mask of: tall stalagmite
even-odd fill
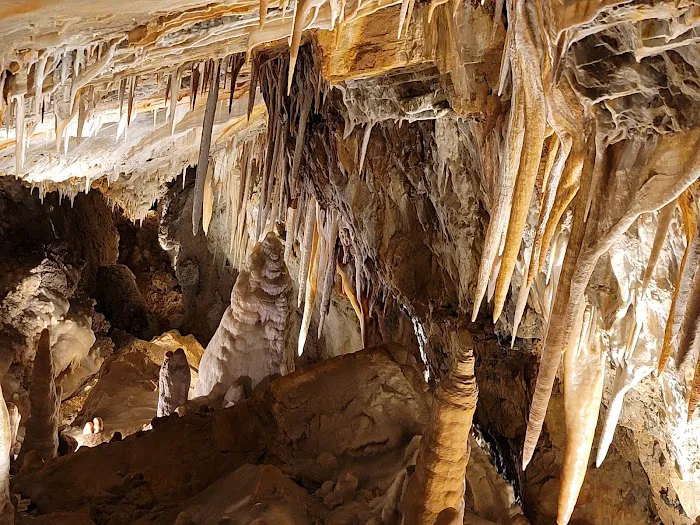
[[[292,284],[284,259],[284,246],[273,233],[268,233],[263,241],[255,245],[250,257],[249,270],[240,273],[231,295],[231,304],[227,309],[215,334],[207,347],[199,367],[199,381],[195,389],[195,396],[212,395],[217,396],[222,395],[238,380],[253,388],[263,379],[274,374],[285,375],[294,370],[293,353],[285,346],[290,308]]]
[[[159,391],[157,415],[159,417],[167,416],[174,412],[178,407],[185,404],[187,400],[191,381],[191,374],[186,354],[182,348],[179,348],[173,352],[168,351],[161,366],[159,376]]]
[[[474,370],[474,352],[471,336],[465,329],[451,334],[451,345],[455,352],[455,362],[448,376],[441,382],[435,391],[429,424],[421,442],[414,473],[409,479],[402,501],[403,525],[420,525],[440,523],[462,523],[464,512],[465,473],[469,458],[469,437],[478,395],[478,390]],[[454,521],[439,521],[449,518]]]
[[[54,369],[51,352],[49,330],[45,328],[40,335],[33,367],[32,382],[30,389],[30,399],[31,407],[30,416],[27,424],[25,437],[20,455],[24,458],[29,451],[36,451],[42,460],[47,461],[57,456],[58,446],[58,427],[60,420],[60,403],[62,391],[61,387],[56,387],[54,379]]]

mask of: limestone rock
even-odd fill
[[[136,283],[135,276],[126,265],[111,265],[98,268],[97,279],[101,284],[98,295],[98,308],[110,321],[113,326],[124,330],[140,338],[148,340],[155,336],[157,328],[154,317],[148,309]]]

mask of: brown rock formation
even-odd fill
[[[415,471],[408,481],[402,504],[403,523],[407,525],[435,523],[462,523],[465,510],[464,502],[466,469],[469,461],[469,438],[478,395],[478,390],[474,373],[474,351],[471,336],[464,330],[457,335],[453,334],[453,344],[456,350],[454,367],[435,390],[429,423],[419,449]]]
[[[191,378],[190,369],[185,352],[181,347],[174,351],[167,351],[160,369],[158,384],[158,402],[157,417],[167,416],[174,412],[180,405],[184,405],[187,401],[190,387]]]
[[[20,455],[24,458],[31,451],[35,451],[43,461],[47,461],[57,456],[58,446],[58,428],[60,421],[60,411],[61,387],[55,387],[53,362],[51,356],[50,339],[49,330],[43,330],[39,338],[32,375],[32,381],[30,392],[31,412],[27,423],[26,432]]]

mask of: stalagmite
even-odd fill
[[[10,498],[10,458],[13,446],[13,428],[11,424],[10,415],[0,387],[0,525],[14,525],[15,510]]]
[[[173,352],[170,351],[166,352],[165,357],[160,369],[158,389],[159,393],[158,401],[157,416],[162,417],[172,414],[180,405],[184,405],[188,398],[191,379],[191,374],[186,354],[182,348],[179,348]]]
[[[271,231],[262,241],[256,244],[250,256],[249,269],[240,273],[231,295],[231,304],[226,310],[217,331],[207,347],[199,367],[199,380],[195,388],[194,396],[221,397],[239,378],[247,378],[252,389],[266,377],[277,374],[286,375],[294,370],[293,354],[287,351],[285,344],[289,318],[292,283],[283,258],[284,246]]]
[[[195,237],[198,233],[202,219],[204,194],[205,188],[205,179],[207,174],[212,133],[218,97],[219,85],[219,77],[221,61],[219,59],[212,81],[207,100],[206,105],[201,137],[199,154],[196,172],[193,203],[192,223],[192,232]]]
[[[438,517],[450,508],[454,513],[454,520],[448,523],[462,523],[464,513],[465,473],[469,457],[469,438],[478,395],[478,390],[474,370],[473,344],[469,333],[462,329],[450,334],[451,341],[455,356],[455,362],[448,376],[440,382],[434,394],[429,423],[421,441],[414,472],[408,480],[401,504],[404,525],[437,524]]]
[[[309,273],[309,265],[311,260],[312,248],[316,225],[316,202],[311,196],[306,203],[306,212],[305,216],[303,237],[301,247],[301,253],[298,278],[299,288],[297,305],[300,309],[304,297],[306,284]]]
[[[25,437],[20,454],[22,458],[30,451],[35,450],[43,461],[47,461],[56,457],[58,448],[58,426],[60,422],[60,412],[61,388],[54,385],[54,368],[51,353],[49,331],[44,329],[40,336],[34,362],[30,392],[31,412],[27,423]]]
[[[572,345],[565,353],[564,362],[564,393],[566,432],[566,440],[559,498],[557,524],[566,525],[571,517],[585,476],[596,427],[603,388],[605,364],[605,353],[601,347],[598,330],[595,308],[588,307],[583,314],[578,330],[573,332],[581,336],[570,338]]]
[[[318,226],[313,224],[313,237],[311,250],[309,256],[310,260],[308,278],[305,289],[305,294],[304,307],[298,342],[298,355],[302,356],[311,321],[311,318],[317,292],[319,247],[319,239]]]

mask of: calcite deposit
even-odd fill
[[[237,381],[250,390],[268,376],[285,375],[294,370],[293,355],[285,348],[291,291],[291,279],[283,259],[283,246],[273,233],[268,233],[264,240],[253,248],[249,269],[240,273],[231,295],[231,304],[224,313],[220,326],[207,347],[200,364],[198,382],[194,392],[195,396],[219,396],[226,393]]]
[[[7,523],[370,523],[374,525],[472,523],[695,524],[700,517],[700,247],[698,230],[700,159],[700,5],[694,0],[259,0],[94,1],[40,0],[0,4],[0,384],[7,410],[1,429],[0,502]]]

